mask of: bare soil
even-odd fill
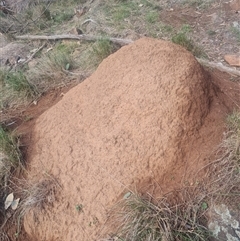
[[[240,42],[239,36],[234,33],[234,25],[239,31],[240,27],[239,23],[240,13],[240,9],[232,6],[229,1],[213,1],[213,3],[201,8],[193,7],[195,6],[178,5],[174,5],[169,9],[164,9],[160,14],[160,20],[178,29],[187,24],[192,27],[192,32],[190,34],[196,44],[200,46],[204,51],[204,52],[211,61],[220,62],[226,65],[228,65],[224,60],[224,55],[229,54],[235,54],[239,53]]]
[[[95,73],[81,84],[72,89],[55,105],[44,113],[37,119],[33,132],[33,149],[30,155],[29,179],[33,181],[41,180],[47,175],[51,175],[56,178],[62,187],[54,203],[41,212],[32,210],[24,219],[24,226],[31,239],[52,240],[94,240],[102,236],[102,232],[109,208],[129,190],[148,192],[155,197],[157,197],[182,186],[186,182],[193,183],[204,178],[197,174],[199,169],[214,159],[213,151],[221,141],[226,116],[240,101],[238,93],[240,84],[229,82],[225,79],[213,78],[204,70],[190,54],[181,47],[170,43],[152,39],[146,38],[139,40],[132,44],[123,48],[103,61]],[[76,207],[81,206],[80,212]]]

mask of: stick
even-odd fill
[[[49,36],[43,35],[28,35],[16,36],[16,39],[20,39],[39,40],[57,40],[66,39],[81,40],[92,41],[96,41],[102,38],[103,37],[98,37],[90,35],[82,34],[83,35],[62,34],[64,35],[53,35]],[[232,75],[240,76],[240,71],[236,69],[225,66],[219,63],[209,62],[209,61],[197,58],[196,58],[199,63],[207,66],[219,69],[221,71],[226,72]],[[116,43],[122,46],[127,45],[134,42],[134,41],[129,39],[113,38],[108,38],[111,42]]]
[[[96,37],[96,36],[81,34],[83,35],[62,34],[64,35],[53,35],[49,36],[43,35],[28,35],[16,36],[16,39],[20,39],[39,40],[61,40],[66,39],[81,40],[92,41],[96,41],[102,39],[102,37]],[[116,38],[108,38],[111,42],[116,43],[122,46],[125,45],[129,44],[133,42],[132,40]]]
[[[36,54],[43,49],[46,45],[46,43],[45,43],[36,50],[34,52],[27,60],[22,63],[23,64],[25,64],[31,61]]]
[[[226,72],[232,75],[240,76],[240,71],[236,69],[225,66],[220,63],[209,62],[209,61],[197,58],[196,58],[199,63],[210,67],[219,69],[221,71]]]

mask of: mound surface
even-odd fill
[[[94,240],[100,235],[102,226],[106,219],[107,211],[127,188],[140,190],[144,186],[150,190],[156,182],[165,191],[171,190],[171,182],[180,183],[182,174],[182,168],[189,160],[193,161],[196,155],[191,155],[194,144],[199,137],[199,132],[210,109],[210,104],[212,96],[211,83],[208,77],[192,55],[181,47],[165,41],[143,38],[121,49],[103,61],[94,74],[82,83],[70,90],[61,101],[40,116],[36,123],[34,134],[34,150],[32,154],[29,175],[30,180],[41,180],[51,175],[56,179],[61,187],[52,205],[40,212],[31,211],[25,218],[24,225],[26,230],[34,240],[61,240],[76,241]],[[164,183],[162,181],[167,174],[170,179]],[[168,174],[173,172],[173,177]]]

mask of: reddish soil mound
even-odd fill
[[[33,240],[82,240],[93,240],[100,236],[102,226],[106,219],[107,210],[127,188],[138,190],[145,188],[155,195],[161,195],[159,186],[164,193],[178,186],[201,166],[205,164],[212,150],[220,140],[223,127],[223,116],[226,112],[215,96],[211,82],[209,77],[191,54],[181,47],[165,41],[143,38],[128,46],[123,47],[116,53],[104,60],[95,73],[84,82],[70,90],[61,101],[40,116],[36,123],[33,140],[34,148],[31,158],[31,167],[29,173],[30,180],[42,180],[50,174],[55,178],[62,187],[52,205],[41,212],[33,211],[26,215],[24,222],[25,228]]]

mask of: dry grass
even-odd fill
[[[207,240],[212,236],[208,230],[204,225],[205,220],[204,215],[205,210],[202,208],[202,204],[197,202],[187,203],[183,202],[176,205],[171,205],[165,197],[159,200],[154,200],[151,196],[145,197],[130,193],[129,193],[127,198],[124,198],[112,211],[111,219],[113,217],[114,222],[118,222],[118,227],[114,229],[117,231],[113,235],[117,240],[132,241],[170,241],[177,240],[205,241]]]
[[[240,111],[235,111],[230,115],[228,116],[227,121],[227,125],[228,129],[224,136],[224,138],[221,144],[218,149],[218,153],[219,158],[208,167],[208,171],[211,171],[211,173],[214,173],[211,183],[207,184],[209,185],[210,194],[215,198],[219,200],[225,199],[227,202],[234,203],[238,200],[240,193]]]
[[[16,210],[12,210],[10,207],[8,210],[4,210],[4,207],[0,206],[1,217],[0,220],[0,235],[2,230],[9,226],[14,227],[17,229],[15,234],[16,238],[21,234],[22,228],[22,221],[25,215],[32,211],[35,213],[42,211],[53,204],[56,199],[57,192],[61,187],[53,177],[49,175],[44,176],[42,180],[34,182],[29,181],[23,178],[19,179],[15,175],[10,178],[8,185],[5,189],[1,189],[1,199],[4,200],[8,194],[14,190],[14,197],[21,199]]]
[[[35,67],[30,69],[26,74],[29,82],[36,87],[39,93],[42,93],[52,88],[67,84],[71,79],[71,75],[69,79],[69,71],[71,71],[78,67],[77,61],[73,57],[74,50],[79,46],[75,43],[70,43],[67,45],[61,43],[54,46],[52,50],[42,55]]]
[[[74,15],[73,7],[78,3],[73,0],[63,1],[62,0],[58,1],[53,0],[49,1],[40,1],[21,0],[15,1],[9,0],[11,1],[7,1],[7,9],[9,9],[8,13],[0,10],[0,29],[2,33],[13,34],[29,33],[39,32],[49,28],[55,28],[61,24],[71,19]]]
[[[55,194],[57,186],[57,185],[56,181],[51,178],[47,178],[47,179],[42,180],[35,183],[29,183],[25,182],[23,187],[22,188],[21,192],[23,197],[22,196],[22,201],[20,205],[20,212],[21,216],[22,216],[29,212],[30,210],[39,211],[43,210],[45,207],[54,202],[56,197]]]
[[[10,239],[6,233],[2,232],[0,232],[0,240],[3,241],[10,241]]]
[[[41,180],[36,182],[30,182],[24,179],[19,180],[14,180],[14,184],[12,181],[12,185],[15,186],[16,195],[21,198],[19,205],[11,220],[14,226],[17,227],[16,236],[17,237],[21,234],[22,228],[22,221],[25,215],[32,211],[35,213],[42,211],[53,204],[56,199],[56,193],[59,188],[59,185],[56,180],[52,177],[48,175],[48,176]],[[16,188],[16,182],[18,186]]]

